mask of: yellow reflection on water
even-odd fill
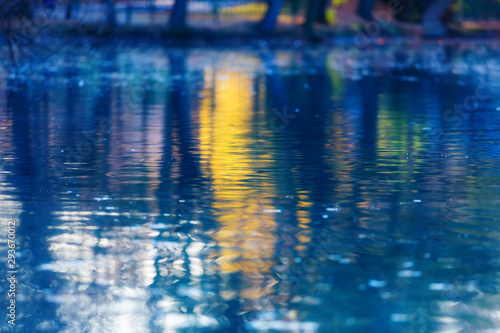
[[[200,153],[202,166],[205,177],[210,179],[214,191],[212,204],[217,220],[220,224],[214,237],[220,248],[218,261],[221,272],[226,274],[240,272],[244,274],[243,280],[247,282],[248,287],[241,290],[240,297],[247,299],[256,299],[272,292],[272,288],[265,288],[269,283],[265,282],[273,265],[276,237],[276,223],[273,216],[277,212],[270,199],[272,188],[269,184],[262,184],[262,180],[256,181],[255,158],[252,154],[251,140],[253,117],[253,78],[247,74],[230,65],[225,65],[219,68],[205,68],[205,91],[200,110]],[[259,64],[258,59],[250,56],[237,59],[256,68]],[[266,155],[259,158],[266,159]]]

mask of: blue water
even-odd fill
[[[17,78],[4,70],[0,76],[0,219],[4,233],[0,243],[2,312],[1,331],[37,332],[493,332],[500,324],[500,65],[498,45],[395,42],[375,47],[270,48],[262,43],[252,48],[169,48],[153,45],[120,43],[96,46],[86,42],[62,49],[45,62],[28,64]],[[7,233],[9,221],[16,223],[16,327],[8,324]]]

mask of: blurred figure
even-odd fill
[[[422,12],[422,19],[421,19],[424,32],[424,35],[429,36],[443,36],[446,34],[447,30],[442,21],[441,18],[448,8],[456,0],[421,0],[417,2]],[[401,8],[395,15],[396,19],[406,22],[410,22],[413,21],[415,7],[411,5],[412,0],[400,0],[397,4],[397,8]],[[359,0],[357,14],[366,21],[370,21],[374,20],[373,14],[373,10],[376,0]]]
[[[446,11],[449,7],[455,0],[435,0],[430,2],[426,8],[422,17],[422,24],[424,31],[424,35],[431,36],[443,36],[447,34],[447,29],[441,20],[441,18]]]

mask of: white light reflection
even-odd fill
[[[62,332],[147,332],[151,314],[147,304],[150,294],[148,288],[153,282],[156,275],[154,264],[157,252],[150,239],[159,233],[144,227],[113,227],[106,231],[87,228],[78,222],[72,223],[65,222],[64,228],[58,228],[64,233],[48,237],[49,249],[54,261],[39,267],[40,270],[50,270],[58,274],[60,286],[52,288],[52,292],[46,295],[47,301],[59,304],[57,312],[60,321],[66,325]]]

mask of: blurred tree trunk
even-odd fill
[[[359,0],[358,4],[357,13],[360,17],[367,21],[373,21],[373,17],[372,13],[375,2],[375,0]]]
[[[156,14],[155,1],[153,0],[149,0],[149,9],[150,19],[150,23],[154,23],[155,22]]]
[[[326,12],[329,2],[329,0],[317,0],[319,3],[319,9],[318,7],[317,13],[316,22],[323,24],[325,24],[327,23],[326,18]]]
[[[8,49],[10,58],[15,69],[16,68],[17,70],[17,64],[14,52],[14,47],[12,41],[11,23],[10,18],[2,18],[2,22],[4,26],[4,31],[7,37]]]
[[[71,18],[72,6],[72,2],[70,1],[68,1],[68,3],[66,7],[65,19],[68,20],[72,19]]]
[[[16,36],[19,34],[12,34],[12,24],[24,19],[33,20],[33,12],[32,3],[27,0],[12,1],[4,0],[0,2],[0,25],[6,37],[9,55],[17,74],[17,65],[14,45],[17,40]],[[33,37],[30,33],[26,33],[22,36],[28,39],[31,44]]]
[[[321,5],[319,0],[308,0],[308,5],[306,17],[306,21],[304,27],[307,34],[311,34],[313,33],[314,21],[315,23],[318,17],[318,13]]]
[[[187,4],[187,0],[175,0],[175,3],[171,14],[170,21],[170,28],[179,29],[179,28],[183,28],[186,26]]]
[[[268,7],[268,9],[264,17],[260,23],[260,29],[264,32],[270,32],[274,31],[276,25],[277,19],[281,9],[283,2],[283,0],[270,0]]]
[[[116,24],[116,17],[115,13],[114,0],[106,0],[107,12],[106,24],[111,27],[114,27]]]

